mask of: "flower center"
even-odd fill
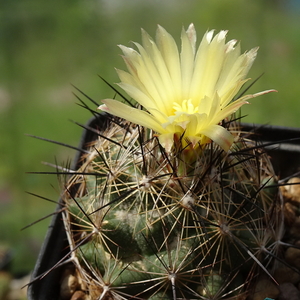
[[[181,105],[176,102],[173,102],[173,108],[176,115],[176,112],[182,112],[188,114],[194,114],[198,112],[198,108],[197,107],[195,108],[193,104],[191,99],[187,99],[189,100],[183,100],[181,104]]]

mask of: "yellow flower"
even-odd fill
[[[105,99],[99,109],[151,129],[158,133],[160,142],[165,148],[170,149],[174,142],[179,137],[184,145],[191,144],[194,148],[198,145],[204,145],[212,140],[226,151],[231,147],[234,138],[228,130],[221,126],[220,122],[230,116],[251,98],[270,92],[271,90],[251,95],[246,95],[236,100],[232,101],[242,86],[249,79],[245,78],[256,56],[258,47],[243,54],[240,53],[240,47],[235,40],[225,42],[227,31],[221,31],[214,36],[214,30],[206,32],[197,50],[196,47],[196,31],[192,23],[186,31],[182,29],[181,38],[181,50],[179,54],[178,48],[172,36],[162,27],[158,26],[155,41],[142,29],[142,45],[134,43],[138,51],[128,47],[120,45],[128,71],[117,70],[121,83],[118,84],[126,93],[140,104],[144,110],[132,107],[112,99]]]

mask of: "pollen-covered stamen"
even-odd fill
[[[181,105],[176,102],[173,102],[173,108],[175,112],[181,112],[189,114],[194,114],[198,112],[198,108],[194,106],[191,99],[187,99],[189,100],[183,100],[181,104]]]

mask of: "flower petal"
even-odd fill
[[[220,75],[223,64],[225,57],[225,41],[226,31],[222,31],[212,39],[206,34],[202,40],[196,55],[195,65],[193,77],[191,85],[191,98],[201,99],[205,96],[211,96],[215,90],[215,86]]]
[[[191,24],[188,30],[189,31],[182,30],[181,37],[181,52],[180,56],[181,68],[181,75],[182,95],[182,99],[189,99],[190,86],[194,69],[195,46],[196,40],[196,33],[194,28],[195,27]]]
[[[223,150],[228,151],[230,148],[234,140],[234,138],[232,134],[227,130],[223,127],[219,125],[212,125],[202,130],[202,134],[208,137],[220,146]]]
[[[143,44],[144,48],[138,46],[143,58],[145,63],[147,66],[153,64],[155,67],[155,69],[148,70],[151,75],[156,86],[161,94],[162,102],[164,102],[166,109],[170,114],[171,107],[169,99],[173,99],[176,98],[176,93],[175,95],[172,79],[165,61],[161,53],[156,44],[148,34],[144,31],[142,31]],[[143,70],[143,72],[147,70]]]
[[[174,133],[170,132],[172,133],[168,133],[159,135],[159,140],[160,144],[164,147],[167,152],[170,152],[172,147],[174,143]]]
[[[100,109],[104,111],[117,116],[121,118],[123,118],[129,121],[151,129],[159,133],[166,133],[159,122],[152,116],[148,113],[142,110],[137,109],[124,104],[116,100],[110,99],[106,99],[101,101],[105,104],[98,107],[98,109]]]
[[[157,46],[161,54],[169,73],[173,90],[175,94],[175,101],[181,97],[181,72],[178,48],[174,39],[164,28],[158,25],[158,30],[157,28],[156,36]]]
[[[156,107],[156,104],[151,97],[144,93],[142,90],[135,86],[125,83],[122,82],[118,84],[126,93],[144,107],[150,106],[155,107]],[[158,108],[161,109],[161,107]]]

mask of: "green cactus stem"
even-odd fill
[[[111,120],[94,141],[88,145],[88,153],[82,156],[78,174],[72,176],[66,185],[66,192],[63,198],[67,206],[65,222],[71,222],[66,228],[71,228],[69,233],[76,248],[79,263],[75,267],[82,268],[81,273],[92,278],[99,288],[96,299],[232,299],[245,296],[255,283],[255,276],[261,272],[267,273],[272,281],[272,267],[277,249],[274,231],[282,225],[279,189],[275,187],[277,180],[268,157],[255,143],[243,137],[236,123],[228,123],[229,129],[236,134],[236,142],[227,154],[213,142],[202,147],[193,154],[196,159],[190,160],[186,149],[174,149],[168,153],[162,148],[153,132],[114,117],[103,115]],[[76,192],[72,195],[69,191],[75,188]]]

